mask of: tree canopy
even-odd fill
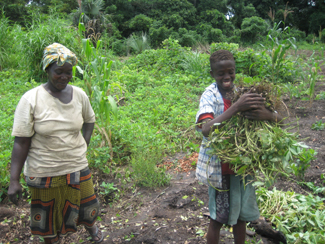
[[[325,0],[291,0],[287,1],[281,0],[275,1],[265,0],[161,0],[66,0],[0,0],[2,10],[7,18],[13,23],[17,23],[21,25],[26,25],[29,17],[34,10],[46,14],[53,11],[69,16],[72,13],[81,12],[80,8],[84,9],[86,5],[90,6],[87,17],[95,9],[98,16],[106,16],[111,25],[109,25],[110,31],[114,30],[115,35],[121,38],[128,38],[133,32],[157,33],[151,28],[164,28],[164,32],[168,33],[177,32],[180,28],[184,28],[188,31],[194,31],[199,34],[216,35],[211,33],[216,33],[221,39],[230,38],[242,31],[246,33],[247,29],[247,19],[254,17],[259,18],[258,24],[264,21],[271,27],[276,23],[283,22],[278,26],[282,28],[289,27],[305,33],[305,35],[312,34],[319,35],[325,26]],[[245,30],[241,30],[245,19]],[[96,6],[99,2],[101,6]],[[263,22],[262,26],[266,26]]]

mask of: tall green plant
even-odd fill
[[[6,60],[8,55],[8,50],[6,50],[8,46],[8,40],[10,36],[9,21],[4,15],[4,13],[1,14],[0,23],[0,31],[1,35],[0,42],[0,71],[2,68],[3,64]]]
[[[65,46],[75,53],[79,58],[80,50],[80,39],[78,36],[77,31],[70,26],[68,22],[60,17],[57,13],[53,12],[45,16],[39,13],[33,12],[32,15],[32,20],[27,26],[27,31],[24,37],[20,41],[19,45],[20,50],[21,60],[24,64],[23,65],[27,68],[29,75],[39,80],[46,77],[46,74],[42,71],[41,62],[43,55],[44,48],[49,45],[55,42],[59,43]]]
[[[117,112],[118,114],[117,104],[112,95],[114,91],[114,88],[118,88],[119,92],[123,92],[120,85],[116,83],[110,83],[109,77],[111,71],[112,61],[101,55],[101,41],[98,40],[95,48],[89,39],[82,39],[82,46],[85,57],[85,65],[83,70],[78,66],[74,67],[73,71],[74,77],[77,69],[82,73],[86,91],[90,97],[91,103],[97,117],[96,127],[99,133],[102,135],[103,141],[107,143],[110,149],[110,159],[113,160],[113,147],[111,141],[111,122],[117,119]]]
[[[309,87],[307,91],[308,97],[309,95],[310,105],[311,105],[315,97],[315,88],[317,75],[318,71],[321,71],[321,69],[318,63],[314,63],[313,66],[310,67],[308,78]]]
[[[295,40],[294,38],[290,38],[283,40],[280,42],[277,37],[274,37],[274,38],[270,35],[268,35],[268,37],[271,41],[271,47],[269,51],[269,54],[271,58],[270,69],[270,78],[273,83],[275,83],[279,81],[280,76],[280,72],[284,67],[285,69],[286,62],[287,64],[286,55],[287,51],[291,48],[297,49],[296,45],[294,44]]]

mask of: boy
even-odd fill
[[[244,244],[246,233],[246,222],[259,218],[259,212],[256,201],[255,190],[251,184],[244,186],[240,176],[236,176],[227,163],[221,163],[215,155],[211,156],[208,153],[210,149],[203,146],[210,132],[217,128],[214,124],[222,122],[229,119],[241,111],[246,118],[256,120],[264,120],[277,121],[277,114],[266,109],[264,105],[265,99],[258,94],[252,93],[247,93],[241,96],[237,102],[231,104],[230,96],[233,90],[233,83],[235,79],[235,61],[233,56],[228,50],[219,50],[210,55],[210,73],[216,82],[207,87],[200,100],[199,110],[196,116],[197,129],[203,133],[203,141],[200,150],[197,166],[196,175],[199,181],[209,185],[209,202],[210,222],[207,237],[207,244],[215,244],[219,243],[219,238],[220,230],[223,224],[233,225],[234,240],[236,244]]]

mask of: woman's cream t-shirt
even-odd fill
[[[86,156],[87,146],[81,132],[82,127],[84,123],[95,123],[95,115],[88,98],[85,92],[78,87],[72,86],[73,90],[72,100],[67,104],[63,103],[58,99],[49,94],[42,85],[25,93],[17,106],[15,113],[12,135],[19,137],[32,137],[31,144],[25,164],[24,171],[25,176],[34,177],[49,177],[63,175],[78,171],[88,166]]]

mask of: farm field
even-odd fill
[[[184,244],[205,243],[209,224],[208,187],[196,181],[195,171],[202,134],[195,130],[195,118],[202,93],[214,81],[210,74],[209,55],[218,50],[225,49],[233,54],[236,66],[236,76],[233,103],[244,92],[258,87],[258,93],[265,98],[265,106],[272,112],[277,111],[286,118],[285,125],[262,121],[250,121],[239,114],[226,121],[209,136],[213,151],[221,160],[230,161],[238,175],[254,174],[257,198],[261,218],[247,225],[247,244],[325,244],[325,28],[325,1],[315,0],[302,1],[184,0],[16,0],[0,0],[0,225],[0,244],[16,244],[43,243],[43,239],[30,235],[30,201],[29,190],[21,172],[20,180],[23,190],[21,200],[16,207],[8,198],[12,153],[14,138],[11,134],[16,106],[25,92],[49,81],[48,74],[42,70],[43,49],[53,43],[60,43],[75,53],[78,60],[72,71],[70,84],[85,90],[96,116],[96,121],[87,153],[88,164],[93,176],[94,189],[101,205],[97,223],[105,236],[103,243],[141,243]],[[81,226],[76,233],[61,238],[60,244],[90,243],[90,236]],[[234,243],[231,226],[222,227],[220,244]]]
[[[195,177],[195,166],[192,162],[196,160],[197,154],[195,150],[182,151],[166,154],[164,158],[156,161],[156,165],[174,165],[165,172],[171,176],[170,183],[164,186],[152,188],[135,186],[133,180],[123,181],[124,174],[121,178],[117,177],[118,173],[112,174],[107,174],[93,166],[93,177],[96,191],[101,200],[100,228],[106,236],[103,243],[206,243],[206,235],[209,219],[205,216],[208,212],[208,201],[207,186],[198,183]],[[316,234],[320,235],[324,234],[324,215],[325,185],[323,177],[325,173],[325,146],[324,142],[325,132],[323,127],[325,120],[325,100],[305,101],[290,95],[290,93],[283,93],[283,99],[289,111],[291,120],[298,118],[299,127],[294,130],[299,129],[300,138],[307,138],[303,141],[313,149],[317,151],[316,159],[311,162],[311,166],[306,171],[304,181],[289,180],[285,178],[279,178],[275,186],[268,189],[259,186],[257,191],[260,207],[264,211],[262,198],[268,193],[274,201],[277,192],[289,192],[287,198],[296,198],[295,203],[301,201],[302,205],[297,205],[297,213],[309,211],[307,218],[313,219],[312,215],[318,215],[311,210],[315,208],[322,212],[320,218],[322,229]],[[28,201],[25,197],[18,208],[4,199],[0,204],[0,243],[41,243],[39,239],[31,236],[29,228],[29,206]],[[86,231],[81,227],[78,232],[62,239],[61,243],[90,243]],[[295,241],[291,241],[294,237],[287,236],[288,243],[324,243],[319,239],[315,242],[312,236],[313,228],[306,225],[305,233],[311,231],[311,236],[303,236],[304,241],[297,236]],[[325,83],[324,79],[325,71],[324,63],[320,63],[321,70],[318,74],[319,79],[315,87],[315,95],[322,95],[325,91]],[[257,234],[253,236],[247,236],[247,243],[280,243],[276,240]],[[234,243],[230,227],[225,227],[221,233],[221,243]],[[271,221],[278,230],[287,226],[294,228],[294,220],[288,219],[287,223],[282,223],[282,228],[277,221]],[[121,166],[119,173],[128,172],[127,166]],[[115,183],[109,187],[103,187],[103,183]],[[199,143],[199,139],[193,136],[193,143]],[[103,188],[107,190],[106,194],[103,193]],[[198,105],[199,95],[196,102]]]

